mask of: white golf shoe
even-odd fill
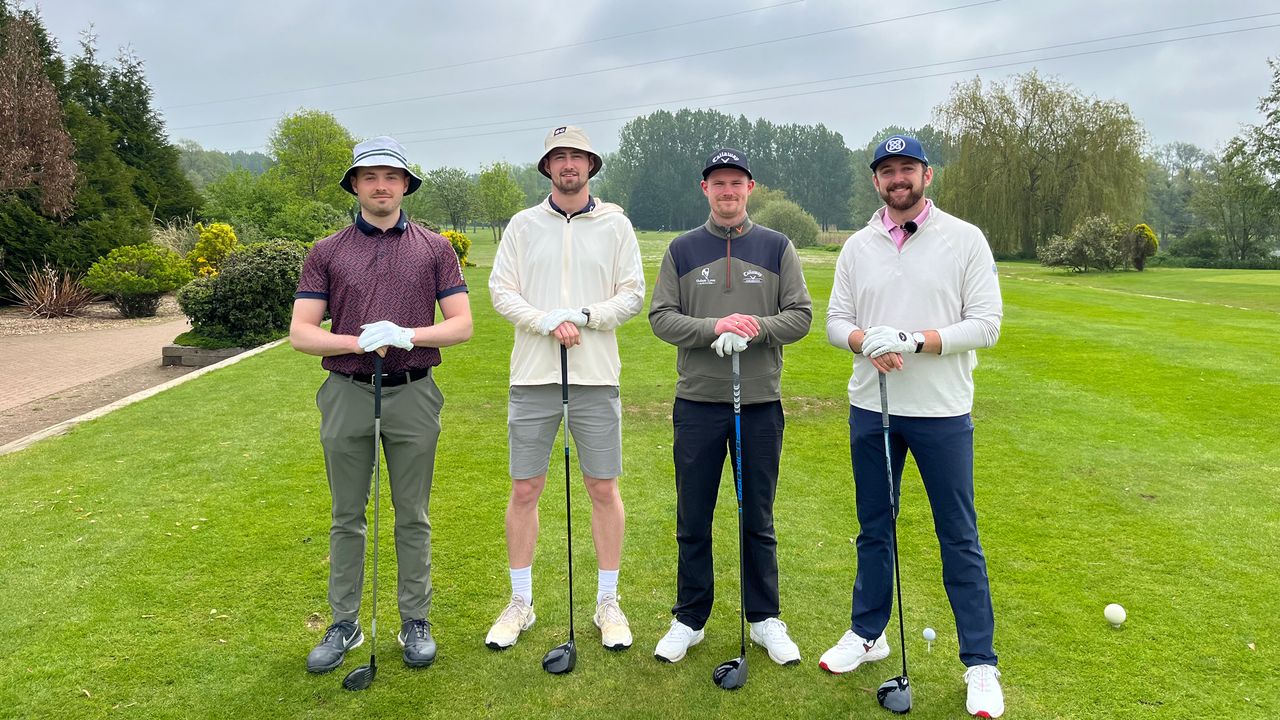
[[[864,663],[882,660],[889,655],[889,647],[883,633],[874,641],[868,641],[850,630],[845,632],[837,644],[825,652],[820,658],[819,667],[834,674],[839,674],[852,671]]]
[[[674,664],[684,658],[689,648],[701,642],[705,636],[703,630],[694,630],[681,622],[677,619],[673,619],[669,630],[657,644],[654,654],[658,660]]]
[[[612,594],[605,594],[598,604],[593,617],[593,622],[601,632],[601,640],[604,647],[611,650],[622,650],[630,647],[633,640],[628,621],[620,608],[617,596]]]
[[[968,685],[966,707],[970,715],[981,718],[998,718],[1002,716],[1005,707],[1002,689],[999,682],[1001,674],[994,665],[977,665],[968,668],[964,674],[964,679]]]
[[[510,602],[501,613],[491,628],[485,640],[485,645],[491,649],[498,650],[509,648],[515,644],[521,632],[528,629],[534,624],[536,617],[532,607],[519,595],[513,595]]]
[[[764,648],[768,653],[771,660],[780,665],[791,665],[798,664],[801,659],[799,648],[788,635],[787,624],[774,616],[763,621],[750,623],[750,638],[752,642]]]

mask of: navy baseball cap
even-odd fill
[[[928,166],[929,162],[922,146],[915,138],[904,135],[893,135],[881,142],[876,148],[874,158],[870,164],[870,169],[874,172],[878,166],[884,159],[895,156],[905,157],[917,160]]]
[[[749,179],[753,179],[746,154],[738,150],[730,148],[722,148],[709,155],[701,177],[705,180],[709,174],[715,170],[723,168],[733,168],[738,169],[746,173]]]

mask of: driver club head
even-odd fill
[[[349,691],[361,691],[369,688],[376,677],[376,666],[371,658],[370,664],[357,667],[345,676],[342,683],[343,688]]]
[[[735,690],[744,686],[748,676],[748,669],[747,658],[743,656],[722,663],[713,670],[713,682],[722,689],[729,690]]]
[[[551,650],[543,657],[542,664],[545,671],[554,674],[564,674],[572,671],[576,664],[576,645],[572,640]]]
[[[877,690],[876,694],[879,704],[886,709],[898,714],[904,714],[910,712],[912,705],[911,690],[908,677],[899,676],[890,679],[881,684]]]

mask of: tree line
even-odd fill
[[[1034,70],[999,83],[973,79],[957,83],[923,128],[886,127],[852,149],[840,134],[821,125],[779,124],[705,109],[659,110],[628,121],[592,186],[593,194],[622,205],[640,229],[684,230],[703,223],[707,207],[697,184],[705,157],[719,146],[746,151],[762,197],[796,204],[772,209],[799,227],[810,224],[847,231],[865,224],[882,202],[871,186],[868,164],[877,142],[891,134],[908,132],[921,140],[935,169],[934,197],[940,205],[983,228],[997,257],[1037,258],[1052,239],[1069,237],[1089,219],[1104,216],[1127,228],[1148,224],[1157,235],[1161,259],[1195,265],[1275,267],[1280,221],[1280,62],[1271,60],[1272,84],[1257,104],[1261,120],[1212,151],[1181,142],[1155,147],[1125,102],[1094,98]],[[48,36],[37,13],[0,1],[0,271],[14,273],[41,263],[79,272],[113,248],[158,238],[157,227],[200,221],[229,223],[244,243],[280,238],[310,242],[349,223],[357,205],[337,184],[357,139],[328,112],[303,109],[280,120],[267,139],[265,153],[227,153],[169,139],[139,58],[123,51],[110,63],[100,59],[90,35],[68,61]],[[474,173],[461,168],[416,168],[425,185],[403,205],[413,219],[456,230],[483,224],[494,243],[513,214],[544,199],[551,186],[534,165],[495,162]]]

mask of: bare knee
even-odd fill
[[[513,506],[525,509],[536,506],[545,485],[545,475],[533,478],[513,480],[510,501]]]
[[[600,479],[584,477],[584,485],[594,506],[611,506],[615,504],[621,504],[621,500],[617,479]]]

